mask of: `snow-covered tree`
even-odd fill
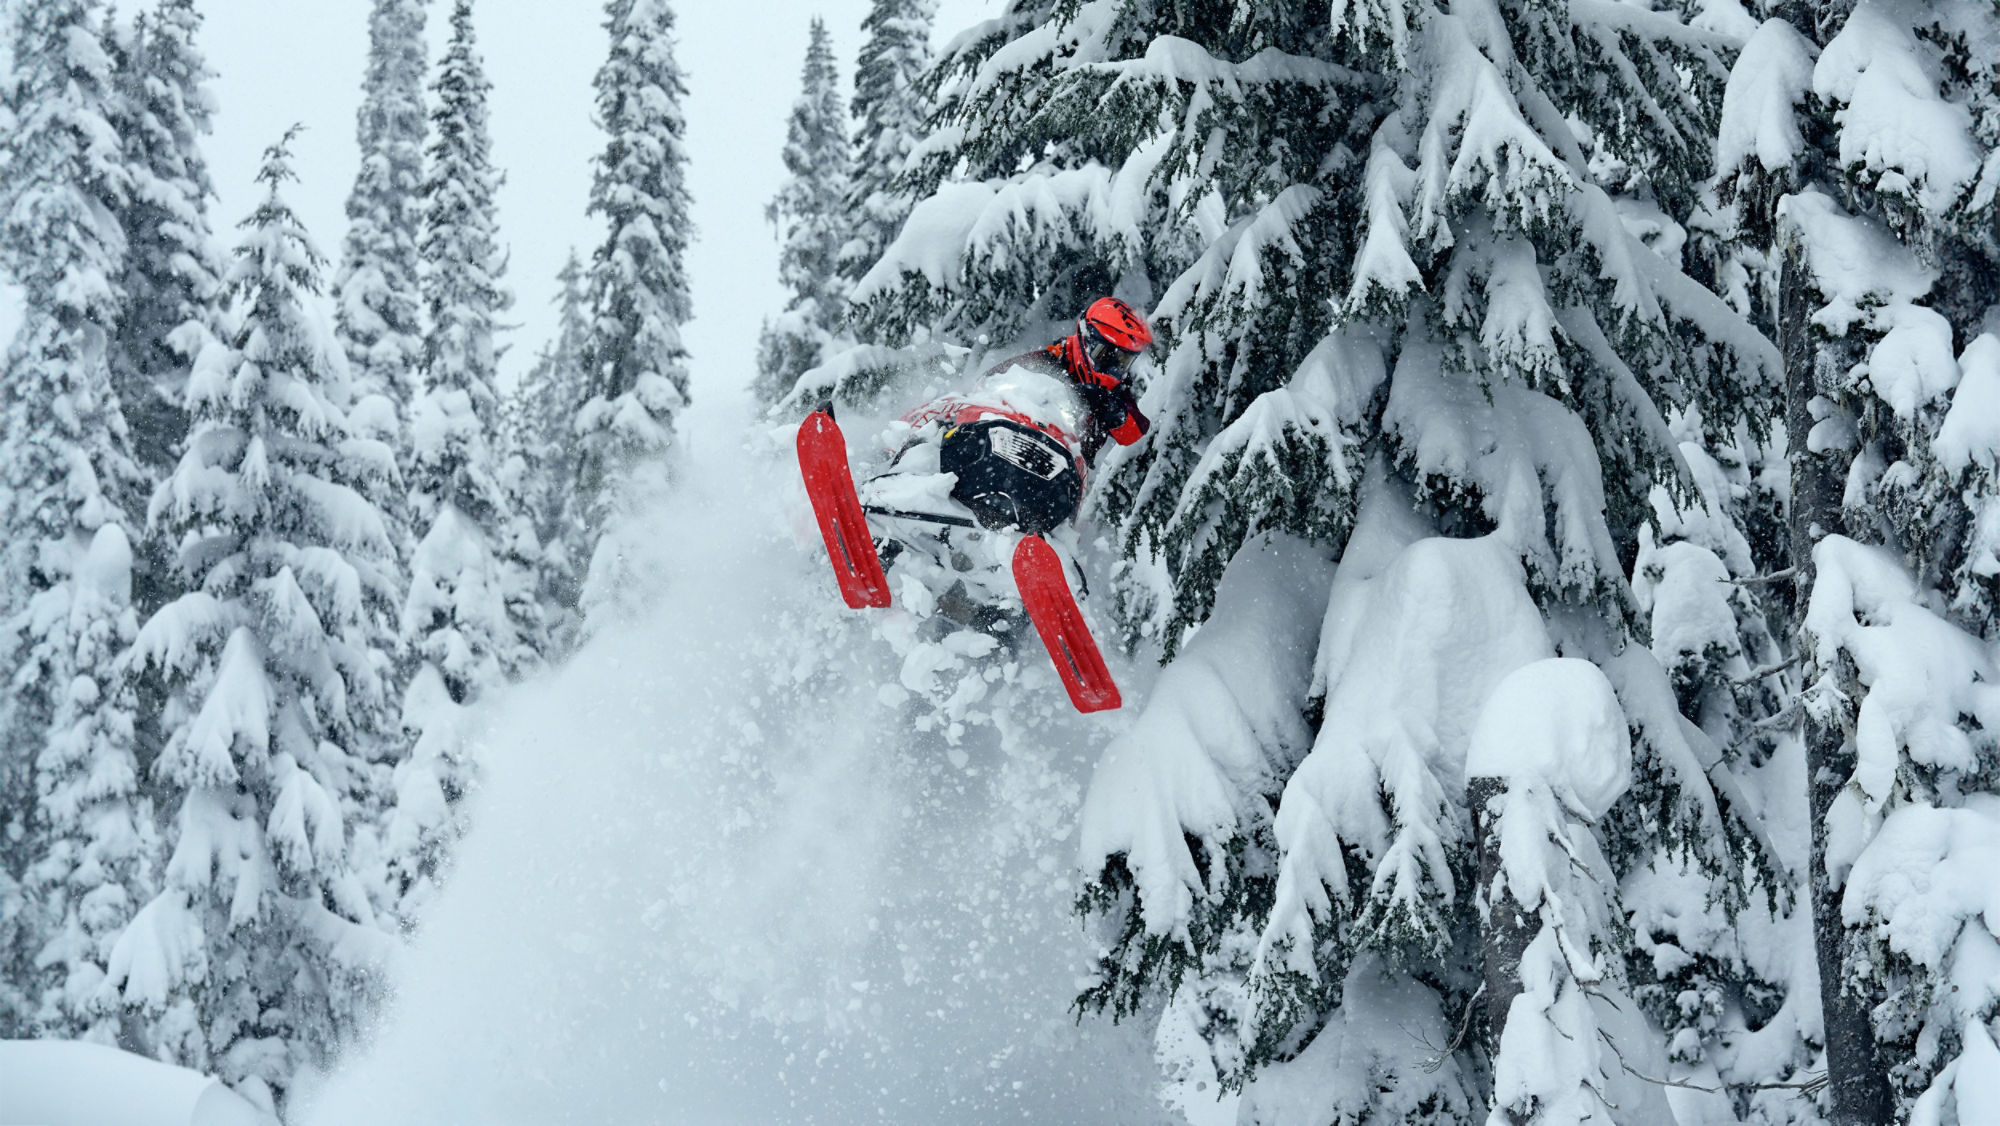
[[[386,520],[401,583],[407,581],[417,537],[407,484],[410,412],[424,358],[421,252],[425,136],[426,0],[374,0],[369,17],[369,51],[356,118],[359,167],[346,204],[348,224],[332,289],[336,337],[347,356],[344,385],[327,389],[344,412],[354,441],[374,442],[394,455],[383,473],[357,484]],[[397,603],[368,611],[373,647],[388,655],[398,689],[414,671],[414,657],[402,647]],[[396,754],[404,745],[391,691],[383,700],[386,706],[359,717],[358,749],[375,758]]]
[[[540,588],[544,630],[551,653],[563,650],[574,633],[574,613],[582,580],[581,563],[568,555],[566,550],[582,537],[566,532],[564,521],[575,514],[568,504],[576,477],[574,422],[587,397],[583,353],[589,330],[583,266],[573,249],[558,276],[558,328],[554,339],[547,341],[503,407],[509,486],[532,521],[532,530],[541,552]]]
[[[397,799],[385,842],[405,921],[411,921],[434,889],[450,848],[462,831],[457,803],[475,781],[466,732],[472,706],[533,663],[537,655],[539,618],[534,559],[515,555],[521,537],[532,548],[533,532],[504,485],[496,447],[499,408],[494,318],[511,302],[500,281],[505,259],[498,242],[494,195],[501,178],[491,163],[486,100],[490,87],[476,48],[470,0],[457,0],[451,15],[452,35],[435,77],[422,247],[428,324],[422,388],[413,406],[409,478],[413,515],[421,530],[401,622],[403,637],[421,663],[405,694],[402,723],[416,737],[413,752],[397,769]]]
[[[1127,623],[1177,654],[1133,730],[1109,749],[1083,814],[1090,903],[1113,916],[1109,951],[1083,1003],[1131,1013],[1161,993],[1207,1046],[1209,1069],[1244,1089],[1248,1120],[1562,1121],[1567,1113],[1661,1114],[1665,1045],[1632,1005],[1618,940],[1627,924],[1626,880],[1663,851],[1682,855],[1726,898],[1756,845],[1720,748],[1681,717],[1668,675],[1644,648],[1626,575],[1655,485],[1693,491],[1664,409],[1675,405],[1724,436],[1775,380],[1777,357],[1737,314],[1681,270],[1676,248],[1641,236],[1694,211],[1731,43],[1641,7],[1409,1],[1350,5],[1241,4],[1220,8],[1019,2],[959,41],[940,64],[939,117],[914,172],[929,193],[855,295],[878,330],[920,327],[1005,348],[1063,324],[1089,296],[1111,291],[1152,310],[1163,340],[1140,370],[1153,438],[1109,459],[1090,508],[1124,528]],[[1518,716],[1551,658],[1589,709],[1518,731],[1507,752],[1479,750],[1481,716]],[[1272,643],[1271,617],[1299,604],[1324,608],[1318,645]],[[1429,1068],[1408,1043],[1382,1044],[1384,1028],[1432,1044]],[[1298,554],[1340,560],[1329,588]]]
[[[921,83],[932,62],[931,36],[936,0],[874,0],[862,25],[866,37],[857,60],[851,111],[855,128],[853,157],[846,211],[851,238],[840,250],[840,268],[849,282],[856,281],[874,266],[900,230],[913,201],[900,179],[924,135],[928,101]]]
[[[113,364],[135,452],[155,480],[171,471],[188,426],[180,404],[191,359],[174,343],[182,327],[208,318],[226,263],[210,224],[209,209],[215,195],[201,146],[216,110],[206,84],[212,75],[195,41],[203,21],[192,0],[164,0],[151,12],[136,19],[123,44],[124,63],[117,76],[119,133],[135,184],[119,217],[130,249],[123,284],[127,300],[114,342]],[[142,599],[142,611],[154,606]]]
[[[767,405],[781,400],[806,370],[819,364],[845,319],[845,282],[838,262],[850,230],[847,121],[829,35],[822,19],[812,20],[799,97],[792,110],[782,159],[789,176],[767,208],[767,218],[776,226],[781,244],[779,279],[789,292],[784,312],[765,323],[759,339],[758,374],[752,390]]]
[[[2000,573],[1994,510],[1996,311],[2000,256],[1993,225],[2000,184],[2000,93],[1993,64],[2000,14],[1976,3],[1910,7],[1868,2],[1785,6],[1753,33],[1729,81],[1717,160],[1745,238],[1766,241],[1781,266],[1776,330],[1785,356],[1793,553],[1806,687],[1801,709],[1812,837],[1808,870],[1834,1122],[1979,1121],[2000,1112],[1988,1082],[2000,1031],[2000,1000],[1991,979],[2000,949],[1966,896],[1971,873],[2000,864],[1994,666],[1994,577]]]
[[[63,649],[50,653],[52,670],[69,675],[36,762],[38,831],[33,834],[38,852],[27,872],[26,892],[48,926],[36,955],[36,965],[55,975],[43,993],[33,1026],[40,1036],[117,1043],[134,1035],[118,1005],[102,988],[115,942],[140,905],[156,888],[162,856],[151,803],[140,783],[135,732],[136,694],[122,659],[138,630],[131,601],[133,548],[121,524],[107,523],[97,530],[70,575],[60,600],[48,599],[35,612],[65,619],[48,625]]]
[[[1734,824],[1758,835],[1737,880],[1722,890],[1692,855],[1666,847],[1632,868],[1623,886],[1631,937],[1625,960],[1639,1007],[1667,1033],[1673,1076],[1699,1087],[1726,1088],[1752,1110],[1746,1121],[1792,1122],[1810,1109],[1795,1086],[1817,1069],[1818,999],[1809,905],[1797,891],[1805,872],[1803,750],[1786,725],[1799,685],[1789,637],[1789,560],[1783,524],[1788,483],[1781,433],[1761,442],[1745,431],[1722,445],[1684,414],[1672,422],[1697,490],[1692,495],[1655,487],[1653,525],[1641,528],[1632,583],[1655,657],[1665,670],[1681,712],[1712,743],[1725,766],[1712,773],[1722,798],[1751,814]]]
[[[0,139],[0,266],[22,292],[22,322],[5,352],[0,381],[0,576],[0,672],[6,677],[0,705],[0,857],[20,897],[8,899],[10,945],[0,956],[9,991],[0,995],[0,1030],[10,1035],[111,1036],[91,1002],[111,937],[125,924],[152,875],[154,859],[135,785],[133,697],[120,686],[111,658],[132,634],[130,519],[146,485],[132,454],[110,364],[111,334],[121,315],[126,242],[115,218],[134,186],[110,120],[115,94],[101,35],[102,6],[90,0],[38,0],[11,6],[6,19],[13,64],[4,92],[10,127]]]
[[[291,175],[286,143],[268,149],[259,178],[268,191],[250,218],[225,284],[232,310],[224,332],[201,349],[186,392],[191,426],[180,465],[153,495],[151,518],[176,542],[185,591],[144,623],[135,644],[136,659],[166,683],[168,740],[151,770],[173,843],[162,888],[139,912],[111,950],[107,987],[150,1028],[142,1047],[163,1058],[210,1071],[268,1103],[281,1101],[299,1069],[321,1063],[358,1025],[387,936],[377,928],[367,888],[350,861],[356,811],[370,803],[377,770],[356,751],[362,716],[383,706],[382,655],[372,648],[369,609],[394,599],[393,558],[383,518],[356,486],[385,472],[380,444],[352,441],[345,414],[331,395],[345,381],[345,357],[310,305],[319,296],[322,260],[280,194]]]
[[[693,315],[683,257],[693,233],[686,184],[685,81],[674,55],[674,14],[668,0],[606,0],[606,26],[611,41],[608,58],[595,77],[597,121],[608,137],[596,164],[588,211],[605,219],[608,235],[592,257],[589,279],[590,331],[584,348],[587,399],[574,424],[579,453],[568,556],[589,566],[581,598],[586,611],[632,588],[620,531],[631,514],[644,510],[667,484],[674,419],[686,401],[688,376],[681,328]]]
[[[423,350],[419,242],[422,219],[421,191],[426,122],[423,90],[425,74],[425,0],[375,0],[370,13],[370,49],[356,121],[361,164],[345,208],[349,224],[334,285],[338,331],[347,354],[356,398],[381,394],[400,408],[410,400]]]

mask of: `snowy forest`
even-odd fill
[[[970,27],[939,27],[937,0],[867,0],[852,58],[814,17],[785,123],[784,178],[757,230],[694,229],[686,100],[721,59],[684,59],[673,0],[616,0],[551,16],[600,30],[586,244],[569,254],[546,339],[518,331],[474,0],[371,0],[344,231],[308,231],[293,205],[296,133],[267,138],[252,211],[220,215],[207,146],[219,113],[200,0],[0,0],[0,522],[0,1123],[24,1042],[80,1041],[213,1077],[256,1113],[285,1123],[1046,1121],[1262,1126],[2000,1124],[2000,0],[993,0]],[[1104,295],[1142,311],[1153,337],[1129,375],[1151,433],[1096,458],[1075,524],[1082,606],[1125,693],[1120,710],[1075,715],[1041,649],[952,619],[906,570],[886,612],[843,609],[793,453],[801,418],[825,403],[859,436],[1001,360],[1063,338]],[[692,352],[694,240],[775,240],[783,300],[740,360]]]

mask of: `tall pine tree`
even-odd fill
[[[573,249],[557,277],[561,287],[554,300],[559,312],[557,335],[545,344],[506,402],[504,417],[511,485],[530,521],[540,554],[540,597],[544,632],[551,655],[566,650],[576,631],[575,613],[582,576],[581,563],[567,553],[577,537],[565,535],[564,523],[576,474],[577,458],[572,427],[586,399],[583,354],[589,331],[583,265]]]
[[[410,483],[414,516],[423,533],[415,553],[401,623],[404,640],[422,663],[404,695],[403,722],[416,739],[412,754],[397,770],[397,802],[386,842],[405,921],[411,921],[434,889],[450,848],[462,831],[459,803],[477,776],[467,739],[470,708],[535,661],[538,611],[533,561],[516,557],[517,535],[533,536],[504,486],[495,446],[499,409],[494,318],[511,302],[500,281],[505,259],[498,242],[494,195],[501,179],[490,161],[486,78],[475,44],[471,0],[457,0],[451,15],[452,36],[436,73],[428,170],[424,185],[424,285],[429,326],[421,391],[413,407]]]
[[[1316,1117],[1374,1121],[1553,1121],[1583,1113],[1665,1113],[1661,1094],[1628,1071],[1666,1068],[1664,1042],[1637,1016],[1615,942],[1627,924],[1629,880],[1662,851],[1683,855],[1725,896],[1756,843],[1718,747],[1682,720],[1665,670],[1641,647],[1626,575],[1654,486],[1691,487],[1663,407],[1686,404],[1723,434],[1773,378],[1777,358],[1740,318],[1639,236],[1648,215],[1684,221],[1695,205],[1729,43],[1637,7],[1390,3],[1137,9],[1114,3],[1013,3],[940,62],[938,131],[913,174],[929,193],[856,293],[876,332],[937,328],[1006,348],[1056,330],[1091,296],[1111,291],[1152,309],[1163,340],[1139,371],[1154,437],[1111,459],[1091,508],[1125,529],[1127,623],[1177,655],[1134,730],[1108,751],[1083,816],[1092,903],[1112,914],[1111,950],[1084,1004],[1131,1012],[1161,993],[1195,1026],[1211,1070],[1245,1090],[1254,1118],[1280,1118],[1303,1088]],[[1319,645],[1270,643],[1309,605],[1325,611]],[[1388,1026],[1438,1047],[1431,1067],[1379,1042]],[[1329,589],[1312,558],[1323,552],[1341,564]],[[1554,692],[1575,706],[1536,710]]]
[[[2000,1112],[1988,1078],[2000,1055],[2000,992],[1991,981],[2000,946],[1966,897],[2000,859],[2000,699],[1991,688],[1996,674],[1994,463],[2000,449],[1994,418],[2000,250],[1993,228],[2000,174],[2000,14],[1983,5],[1774,4],[1730,77],[1719,147],[1724,189],[1738,210],[1741,238],[1768,249],[1780,265],[1777,334],[1785,355],[1791,471],[1791,539],[1806,690],[1800,706],[1812,836],[1808,873],[1834,1122],[1979,1121]]]
[[[592,258],[589,283],[590,329],[584,348],[587,399],[575,423],[579,449],[577,481],[567,524],[569,558],[589,564],[580,599],[587,624],[596,606],[608,606],[637,586],[622,537],[632,516],[650,506],[667,484],[674,418],[686,402],[688,378],[681,328],[693,314],[683,258],[693,232],[686,183],[685,81],[674,54],[674,14],[668,0],[607,0],[605,25],[611,39],[608,58],[595,77],[597,121],[608,137],[596,164],[588,211],[607,222],[607,236]]]
[[[217,1074],[238,1087],[279,1106],[301,1068],[320,1065],[359,1025],[387,938],[377,927],[367,888],[350,861],[358,811],[373,799],[371,766],[357,752],[358,716],[379,707],[386,688],[367,615],[395,596],[392,552],[383,516],[355,485],[381,472],[375,445],[350,443],[347,417],[331,396],[344,378],[342,355],[309,306],[320,295],[322,260],[279,192],[291,176],[286,143],[268,149],[259,177],[267,192],[249,220],[226,284],[233,310],[224,337],[204,345],[187,388],[191,428],[179,468],[153,495],[152,519],[176,540],[185,590],[144,624],[136,642],[136,658],[166,683],[169,739],[150,771],[171,826],[172,850],[161,891],[136,915],[111,952],[108,985],[148,1031],[140,1046],[149,1054]]]
[[[422,219],[421,191],[426,122],[423,90],[425,74],[425,0],[375,0],[369,17],[370,48],[356,124],[361,164],[345,208],[349,223],[334,287],[338,332],[348,356],[356,397],[381,394],[401,410],[411,399],[423,351],[419,242]]]
[[[175,341],[185,339],[184,327],[208,318],[226,263],[211,226],[209,209],[215,197],[201,143],[211,128],[215,108],[206,84],[212,75],[195,41],[203,21],[191,0],[164,0],[150,13],[138,17],[125,41],[125,63],[117,76],[119,131],[135,186],[119,216],[130,248],[123,285],[128,299],[114,344],[113,364],[136,455],[154,480],[166,475],[174,465],[188,423],[180,408],[191,357]]]
[[[767,208],[767,217],[778,229],[780,244],[780,280],[789,292],[784,312],[765,324],[759,340],[758,375],[752,389],[762,403],[776,403],[790,391],[800,375],[821,361],[845,319],[845,284],[838,263],[850,224],[847,208],[849,161],[847,125],[830,38],[822,19],[812,20],[800,95],[791,112],[783,160],[789,176]]]
[[[421,263],[423,157],[427,122],[424,102],[426,0],[375,0],[369,14],[369,52],[356,119],[359,167],[345,207],[349,221],[332,290],[336,338],[348,358],[342,386],[327,389],[348,416],[352,442],[374,443],[379,472],[357,484],[386,519],[399,582],[406,582],[417,538],[407,481],[411,407],[424,357]],[[404,748],[393,690],[357,718],[359,747],[371,758],[388,758]],[[414,672],[414,658],[402,644],[397,601],[368,611],[369,627],[398,690]]]
[[[134,187],[114,129],[114,77],[101,42],[102,7],[91,0],[39,0],[12,6],[7,28],[14,65],[4,95],[12,126],[0,143],[0,263],[22,294],[24,319],[6,349],[0,391],[0,525],[6,536],[0,551],[0,668],[6,679],[0,706],[0,857],[12,888],[0,962],[0,1034],[111,1037],[115,1029],[92,1004],[112,936],[126,923],[153,874],[148,819],[137,796],[133,698],[120,687],[112,658],[131,637],[131,520],[146,485],[132,454],[111,367],[112,335],[123,313],[124,235],[115,220]]]
[[[930,43],[936,0],[874,0],[862,26],[865,37],[857,62],[851,110],[855,125],[853,156],[846,210],[851,236],[840,250],[841,273],[851,282],[859,279],[878,261],[902,227],[914,200],[901,180],[910,158],[924,135],[928,102],[922,81],[934,58]]]

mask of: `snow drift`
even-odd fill
[[[1150,1049],[1136,1029],[1073,1020],[1069,991],[1092,951],[1071,911],[1075,811],[1098,748],[1121,719],[1073,717],[1040,652],[984,666],[922,636],[908,609],[869,619],[842,610],[822,560],[794,530],[806,510],[789,460],[760,453],[711,449],[696,457],[673,505],[652,523],[632,572],[657,577],[652,612],[602,633],[558,674],[515,693],[483,736],[484,779],[456,871],[399,975],[400,991],[370,1047],[308,1099],[305,1123],[789,1122],[1155,1121]],[[910,691],[912,665],[934,678],[934,693]],[[694,434],[739,434],[734,426],[695,427]]]
[[[51,1040],[0,1041],[0,1123],[45,1126],[276,1126],[276,1120],[212,1077],[94,1043]]]

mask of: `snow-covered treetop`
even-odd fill
[[[123,199],[131,187],[119,139],[107,118],[107,103],[112,94],[111,67],[99,35],[101,4],[92,0],[12,5],[6,28],[14,63],[5,81],[4,100],[12,121],[0,145],[0,202],[0,252],[7,274],[27,292],[31,306],[56,296],[96,323],[115,323],[116,278],[126,247],[115,224],[97,221],[102,209]],[[96,244],[85,258],[43,253],[50,226],[67,226]]]
[[[452,33],[435,82],[437,104],[431,113],[434,132],[427,152],[429,164],[421,192],[425,211],[421,251],[426,268],[423,281],[431,331],[426,336],[424,373],[427,390],[456,390],[470,396],[472,409],[487,429],[497,421],[496,364],[493,317],[511,302],[499,279],[506,261],[497,240],[494,197],[502,176],[491,164],[487,101],[490,86],[475,45],[470,0],[457,0],[451,16]]]
[[[0,504],[4,504],[6,573],[24,580],[0,593],[0,606],[12,607],[44,582],[55,582],[67,570],[68,538],[132,516],[143,490],[108,361],[107,330],[123,315],[122,277],[129,246],[116,217],[135,186],[112,121],[114,82],[99,26],[100,6],[90,0],[60,0],[54,3],[15,5],[5,15],[14,60],[3,93],[13,127],[0,137],[0,269],[20,287],[24,314],[15,338],[7,342],[0,391]]]
[[[282,195],[284,185],[295,180],[288,146],[300,127],[294,126],[280,142],[266,149],[257,179],[266,193],[240,227],[244,232],[225,282],[230,311],[222,339],[211,339],[201,352],[187,388],[186,406],[195,419],[179,469],[152,497],[152,520],[167,519],[187,536],[184,553],[202,536],[233,538],[241,525],[263,528],[280,537],[300,535],[368,556],[387,548],[381,516],[351,485],[394,473],[389,451],[376,442],[349,439],[345,415],[337,404],[348,380],[346,358],[316,310],[324,259]],[[224,465],[230,472],[217,476],[206,467]]]
[[[119,78],[118,122],[135,187],[119,216],[132,247],[123,281],[127,304],[115,334],[112,365],[138,457],[157,474],[172,466],[187,425],[180,409],[182,384],[193,357],[181,344],[210,319],[227,258],[211,227],[210,209],[216,197],[202,149],[216,110],[208,85],[213,76],[196,43],[202,20],[191,0],[165,0],[153,11],[137,17],[128,37],[117,31],[124,59]]]
[[[845,318],[847,281],[840,271],[840,257],[854,223],[848,207],[850,158],[847,124],[830,38],[823,20],[813,19],[798,99],[794,104],[782,157],[788,176],[766,210],[767,219],[777,227],[780,243],[779,279],[789,292],[784,312],[766,325],[760,340],[757,391],[763,402],[776,402],[789,392],[802,373],[818,364]]]
[[[686,400],[688,376],[681,327],[693,315],[683,258],[692,233],[686,184],[685,80],[674,55],[674,14],[667,0],[609,0],[606,10],[611,51],[595,77],[597,121],[608,137],[596,161],[588,212],[602,217],[610,229],[592,259],[590,294],[592,325],[584,358],[591,399],[577,425],[587,436],[583,491],[595,495],[609,467],[668,448],[672,419]]]
[[[218,106],[208,84],[216,76],[194,45],[204,20],[192,0],[160,0],[156,9],[135,19],[134,67],[144,80],[144,91],[149,102],[147,126],[171,133],[173,146],[160,148],[179,158],[178,172],[203,198],[213,197],[213,187],[199,141],[210,132]]]
[[[854,233],[840,252],[842,271],[850,280],[857,280],[879,260],[907,217],[912,197],[898,184],[909,159],[924,136],[927,101],[921,82],[932,61],[931,35],[936,0],[875,0],[862,26],[866,36],[856,64],[852,113],[855,123],[853,170],[847,208]]]
[[[345,209],[350,222],[334,287],[341,335],[355,370],[357,395],[386,394],[395,403],[407,402],[421,352],[419,269],[420,193],[426,120],[423,89],[425,66],[425,0],[375,0],[370,16],[370,51],[356,121],[361,163]]]

